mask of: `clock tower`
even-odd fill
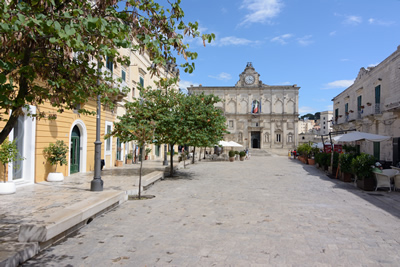
[[[236,85],[236,87],[261,87],[262,83],[259,78],[260,76],[260,74],[256,72],[251,62],[248,62],[245,69],[239,76],[240,78]]]

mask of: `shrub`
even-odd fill
[[[229,152],[229,157],[235,157],[235,151],[231,150]]]
[[[341,172],[348,173],[352,173],[352,161],[354,157],[352,154],[347,154],[341,154],[339,157],[340,169],[341,167]]]
[[[239,155],[239,151],[235,151],[235,155]]]
[[[240,157],[245,157],[246,156],[246,152],[242,151],[240,151],[239,154]]]
[[[352,159],[352,163],[353,173],[357,175],[357,179],[361,180],[365,178],[368,178],[372,176],[373,167],[375,163],[375,159],[374,156],[365,153],[361,153],[360,155]]]
[[[7,181],[6,174],[6,169],[7,171],[6,165],[9,163],[20,160],[22,160],[25,158],[19,157],[17,148],[15,140],[13,142],[9,142],[7,138],[1,145],[0,148],[0,162],[3,166],[3,171],[4,171],[3,175],[4,181],[5,183]]]
[[[57,140],[55,144],[54,143],[50,143],[48,147],[44,149],[45,157],[46,157],[48,162],[52,165],[56,165],[55,173],[57,170],[58,163],[61,166],[68,163],[66,156],[66,155],[68,151],[68,146],[61,140]]]

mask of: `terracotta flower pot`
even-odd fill
[[[235,157],[234,159],[234,157],[229,157],[229,160],[230,162],[234,162]]]

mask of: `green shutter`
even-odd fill
[[[375,159],[378,161],[380,160],[380,142],[374,142],[373,145],[373,151]]]
[[[379,85],[375,87],[375,104],[380,104],[380,100],[381,86]]]

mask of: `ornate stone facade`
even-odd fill
[[[239,76],[239,80],[234,87],[215,87],[201,86],[188,88],[190,93],[202,93],[218,95],[225,102],[217,104],[224,112],[227,119],[227,130],[231,133],[224,137],[226,141],[234,141],[243,145],[244,147],[264,149],[279,154],[286,155],[289,149],[294,149],[297,145],[298,101],[299,87],[296,85],[286,86],[272,86],[261,83],[260,76],[255,70],[251,63],[247,63],[245,70]]]
[[[334,131],[347,130],[354,130],[380,135],[391,136],[392,140],[380,142],[358,142],[361,151],[373,155],[379,160],[391,162],[394,166],[400,162],[400,147],[399,145],[400,137],[400,47],[399,45],[395,51],[375,67],[361,68],[353,84],[338,95],[332,99],[334,108],[333,119],[334,123],[333,127]]]

